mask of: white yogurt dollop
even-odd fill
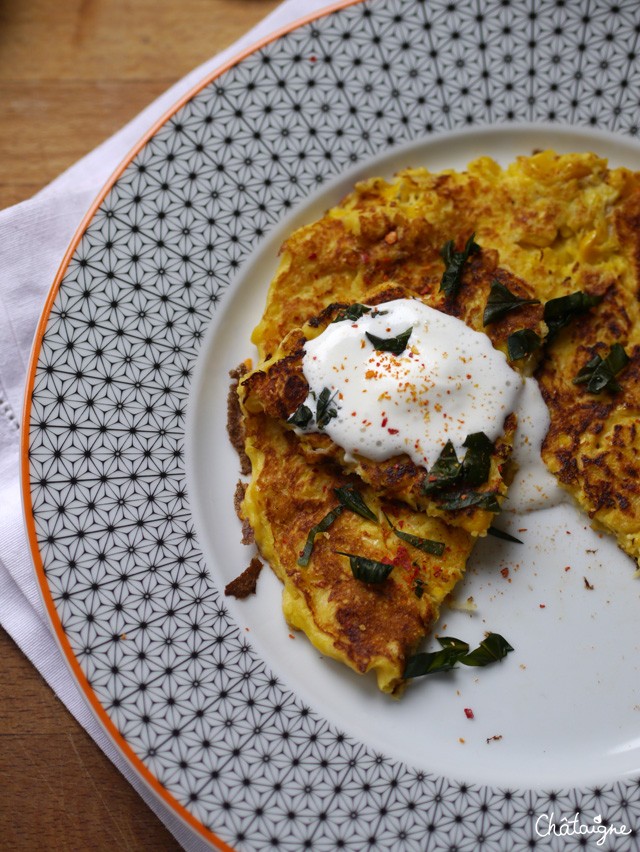
[[[344,320],[330,324],[318,337],[306,343],[302,369],[311,389],[306,403],[312,411],[316,411],[316,401],[326,387],[331,393],[337,413],[323,429],[350,457],[355,453],[378,462],[406,452],[416,464],[429,469],[450,439],[460,459],[465,454],[464,441],[471,433],[482,432],[493,442],[502,434],[505,417],[516,409],[524,383],[520,376],[510,367],[504,354],[495,349],[486,335],[472,330],[463,322],[412,299],[399,299],[379,305],[356,321]],[[408,331],[412,329],[405,348],[400,354],[377,350],[366,333],[388,340]]]
[[[550,417],[536,381],[532,378],[526,378],[524,389],[517,408],[518,425],[511,458],[517,471],[510,486],[504,506],[505,510],[520,514],[524,514],[564,503],[572,503],[569,493],[562,489],[555,477],[549,472],[541,458],[541,447],[550,425]]]

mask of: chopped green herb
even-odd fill
[[[469,644],[453,637],[444,637],[437,639],[442,646],[441,650],[429,653],[420,653],[412,656],[408,659],[403,675],[405,679],[451,670],[459,663],[469,666],[485,666],[501,660],[510,652],[515,649],[499,634],[490,633],[475,650],[468,654]]]
[[[441,490],[447,486],[456,483],[460,474],[461,466],[452,443],[449,439],[445,446],[434,464],[423,481],[422,488],[423,493],[429,493]]]
[[[446,545],[442,542],[436,541],[406,533],[398,529],[394,528],[394,532],[397,537],[426,553],[437,556],[442,556]]]
[[[485,483],[489,476],[491,464],[491,456],[494,449],[493,444],[482,431],[467,436],[463,445],[468,449],[461,464],[458,460],[457,455],[451,441],[448,441],[438,458],[422,482],[422,490],[424,494],[445,492],[442,497],[448,504],[442,504],[441,508],[463,508],[469,505],[479,505],[487,500],[487,495],[473,495],[466,486],[474,487]],[[449,506],[452,502],[458,502],[463,498],[473,497],[476,502],[467,502],[463,505]],[[458,487],[456,492],[447,494],[446,490],[454,486]],[[488,501],[492,507],[496,497],[492,501]]]
[[[571,294],[549,300],[544,307],[543,317],[549,329],[548,339],[552,339],[560,330],[571,322],[574,317],[585,312],[600,303],[603,297],[586,293],[582,291],[577,291]]]
[[[438,637],[438,641],[441,647],[451,649],[457,651],[461,655],[466,655],[469,651],[469,644],[454,637]]]
[[[467,448],[460,470],[460,480],[468,485],[478,486],[486,482],[489,476],[491,465],[491,456],[494,450],[493,444],[483,432],[469,434],[462,445]]]
[[[425,675],[449,671],[455,667],[461,655],[454,649],[448,648],[444,648],[438,651],[418,653],[408,658],[403,674],[404,679],[409,679]]]
[[[310,408],[303,403],[296,410],[288,419],[288,423],[303,429],[307,427],[313,418],[313,414]]]
[[[348,320],[355,322],[361,318],[365,314],[371,314],[372,317],[384,315],[389,312],[358,303],[354,303],[341,311],[332,322],[338,322]]]
[[[542,342],[541,338],[535,331],[526,328],[517,331],[508,336],[507,342],[508,358],[512,361],[519,360],[529,355],[540,347]]]
[[[337,390],[332,397],[330,389],[325,387],[321,392],[316,401],[316,413],[315,418],[318,429],[323,429],[332,418],[336,417],[338,412],[333,402],[337,394]],[[303,429],[309,426],[313,420],[313,414],[311,410],[304,402],[296,410],[288,419],[288,423]],[[311,394],[315,399],[315,395],[312,390]]]
[[[368,507],[360,494],[353,486],[348,485],[333,489],[338,498],[342,506],[359,515],[366,519],[377,522],[378,519],[374,512]]]
[[[523,544],[523,542],[519,539],[506,532],[499,529],[493,526],[490,526],[487,531],[488,534],[494,537],[507,541],[515,543]]]
[[[408,543],[424,552],[432,555],[441,556],[445,549],[445,543],[420,537],[412,534],[406,533],[400,530],[395,526],[387,515],[383,513],[387,521],[391,527],[395,535],[400,539]]]
[[[616,393],[622,389],[615,377],[631,361],[621,344],[615,343],[610,348],[608,355],[603,359],[600,355],[596,355],[586,363],[573,380],[573,384],[586,384],[586,389],[591,393],[598,394],[605,390]]]
[[[445,495],[439,505],[440,508],[447,511],[451,511],[474,507],[487,510],[496,513],[500,511],[500,505],[494,492],[473,492],[464,491]]]
[[[316,524],[310,530],[308,534],[304,549],[297,561],[299,566],[303,567],[307,567],[309,563],[313,549],[315,539],[318,534],[326,531],[340,515],[344,510],[344,505],[338,505]]]
[[[384,582],[391,572],[394,566],[391,564],[381,562],[367,558],[339,551],[335,552],[349,558],[351,570],[354,578],[369,583],[378,584]]]
[[[412,327],[410,327],[403,332],[391,338],[382,338],[372,334],[369,332],[365,332],[366,336],[377,351],[389,352],[396,355],[400,355],[406,348],[410,336],[412,332]]]
[[[526,305],[531,305],[540,304],[539,299],[526,299],[518,297],[514,294],[504,285],[495,279],[491,284],[490,294],[489,294],[483,316],[483,327],[500,320],[510,312]]]
[[[417,577],[415,580],[413,589],[415,596],[419,599],[421,599],[424,593],[424,584],[421,578]]]
[[[346,320],[354,322],[361,318],[365,313],[369,313],[372,309],[370,307],[359,303],[355,303],[343,309],[333,320],[334,323]]]
[[[441,250],[441,256],[445,263],[446,267],[441,280],[440,289],[448,297],[454,297],[459,289],[464,265],[471,254],[480,251],[480,246],[474,242],[475,235],[473,232],[468,239],[462,252],[455,251],[455,244],[453,240],[448,241]]]
[[[472,666],[481,667],[501,660],[510,652],[514,650],[512,646],[500,634],[490,633],[480,644],[475,650],[460,659],[461,663],[468,666]]]
[[[332,397],[330,389],[325,387],[321,392],[317,400],[316,409],[316,424],[319,429],[323,429],[329,422],[333,418],[337,416],[337,408],[332,404],[337,394],[337,391]]]

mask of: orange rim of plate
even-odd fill
[[[233,852],[233,848],[207,828],[182,805],[160,783],[134,752],[108,715],[93,690],[79,664],[64,631],[48,586],[34,524],[29,465],[29,455],[31,406],[35,377],[43,338],[50,314],[66,271],[83,235],[106,196],[136,156],[173,115],[208,85],[244,59],[286,34],[311,22],[358,3],[363,0],[340,0],[325,8],[298,19],[262,39],[238,54],[208,75],[188,91],[157,120],[117,167],[95,199],[76,231],[65,253],[49,292],[36,330],[28,367],[23,410],[20,456],[23,510],[29,546],[41,593],[56,639],[83,695],[94,714],[137,774],[180,819],[218,849]]]

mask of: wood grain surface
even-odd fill
[[[0,209],[28,198],[118,129],[179,78],[227,46],[277,6],[278,0],[25,0],[0,0],[0,101],[4,112],[0,120]],[[66,709],[4,631],[0,630],[0,850],[72,851],[105,850],[120,852],[179,850],[178,844]]]

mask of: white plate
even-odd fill
[[[228,371],[249,354],[248,335],[261,311],[279,240],[299,222],[311,220],[343,194],[358,176],[389,173],[400,166],[459,167],[480,153],[506,160],[537,147],[600,151],[614,162],[640,168],[635,133],[639,7],[634,2],[552,4],[375,2],[349,6],[278,38],[203,87],[138,151],[104,197],[74,251],[46,317],[30,383],[30,491],[25,498],[36,566],[60,642],[92,706],[143,778],[196,830],[216,844],[230,843],[240,849],[477,849],[560,848],[579,841],[577,821],[559,838],[548,832],[551,810],[557,824],[581,811],[582,825],[601,832],[639,824],[635,613],[639,604],[629,561],[606,539],[592,545],[582,517],[573,516],[569,537],[556,513],[544,512],[528,525],[527,549],[496,542],[480,548],[461,595],[473,594],[480,608],[475,615],[445,614],[447,629],[472,641],[489,628],[505,634],[517,649],[500,667],[413,684],[401,703],[389,702],[367,681],[322,658],[300,636],[292,641],[281,617],[277,582],[264,571],[256,598],[240,603],[220,597],[220,589],[248,563],[231,503],[237,468],[223,425]],[[609,836],[610,848],[633,848],[636,836]],[[509,585],[498,569],[511,566]],[[583,574],[596,588],[586,592]]]

